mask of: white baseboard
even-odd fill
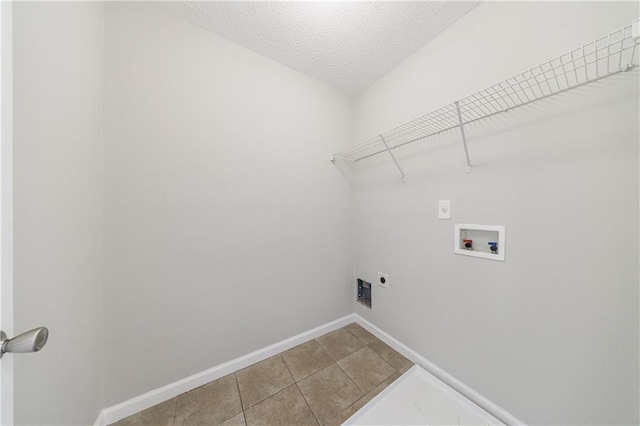
[[[182,379],[102,410],[95,422],[95,426],[105,426],[196,388],[256,363],[327,333],[342,327],[356,320],[355,314],[351,314],[341,318],[253,352]]]
[[[498,405],[430,361],[357,314],[354,314],[355,322],[362,326],[381,340],[413,362],[426,370],[454,390],[502,422],[508,425],[525,425],[525,423]]]
[[[102,410],[95,422],[94,426],[105,426],[184,393],[213,381],[313,339],[355,321],[397,351],[436,377],[451,388],[499,420],[508,425],[522,425],[526,424],[492,401],[482,395],[416,352],[357,314],[351,314],[313,329],[243,356],[195,374]]]
[[[99,414],[95,422],[94,421],[94,426],[103,426],[107,425],[105,418],[105,410],[103,409]]]

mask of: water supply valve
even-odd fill
[[[498,252],[498,247],[497,242],[488,242],[488,244],[492,254],[497,254]]]
[[[472,248],[472,246],[473,240],[469,239],[465,239],[464,241],[463,239],[464,246],[466,249],[471,250]]]

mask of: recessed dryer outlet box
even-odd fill
[[[476,257],[493,260],[501,261],[505,261],[505,249],[506,231],[504,226],[481,225],[465,224],[456,224],[454,236],[454,253],[457,254]]]
[[[385,273],[378,272],[378,285],[385,288],[389,288],[389,278],[388,274],[383,274]]]
[[[373,307],[371,301],[372,301],[371,284],[359,278],[357,280],[357,302],[369,308]]]

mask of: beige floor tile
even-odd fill
[[[337,363],[360,388],[365,394],[396,372],[395,368],[381,358],[378,354],[368,347],[364,347],[340,360]]]
[[[173,426],[176,403],[176,399],[172,397],[172,399],[156,405],[150,408],[121,420],[113,424],[119,426],[141,426],[145,425],[152,426]]]
[[[357,338],[365,344],[371,343],[377,339],[376,337],[357,323],[352,323],[344,327]]]
[[[397,379],[401,376],[396,372],[373,389],[353,404],[344,410],[337,416],[329,422],[328,421],[327,426],[339,426],[347,420],[371,400]]]
[[[228,376],[122,420],[114,425],[121,426],[170,426],[215,425],[242,426],[258,424],[279,425],[314,425],[321,424],[338,425],[344,422],[412,366],[411,362],[356,323],[352,323],[341,329],[332,332]]]
[[[413,366],[414,364],[399,353],[386,344],[380,340],[376,338],[373,342],[367,346],[373,350],[386,361],[390,364],[397,370],[403,373]]]
[[[353,404],[344,410],[337,416],[324,425],[329,426],[339,426],[352,416],[372,399],[368,394],[357,400],[354,404]]]
[[[259,425],[281,426],[297,425],[317,425],[318,424],[314,416],[306,402],[298,387],[294,384],[245,411],[246,421],[248,426]]]
[[[283,353],[282,357],[296,382],[324,368],[333,363],[333,360],[316,340],[312,340]]]
[[[338,365],[335,363],[297,383],[317,420],[322,424],[329,422],[345,409],[361,398],[364,394],[358,387],[342,370]]]
[[[377,385],[374,389],[368,392],[367,395],[372,399],[380,393],[387,387],[401,376],[401,374],[397,372],[395,372],[381,383]]]
[[[224,426],[246,426],[245,417],[243,412],[241,412],[241,413],[235,416],[228,420],[224,421],[221,425]]]
[[[324,335],[316,339],[318,342],[335,361],[336,361],[357,350],[366,345],[365,344],[344,328],[339,329]]]
[[[242,408],[235,375],[231,374],[208,384],[181,395],[177,397],[175,417],[175,426],[190,425],[218,424],[232,418],[242,412]]]
[[[236,373],[239,388],[243,406],[245,410],[265,399],[275,394],[294,383],[294,380],[279,354],[268,359],[241,370]]]

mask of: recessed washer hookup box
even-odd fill
[[[454,236],[454,253],[457,254],[499,261],[505,261],[505,250],[506,230],[504,226],[465,224],[456,224]]]

